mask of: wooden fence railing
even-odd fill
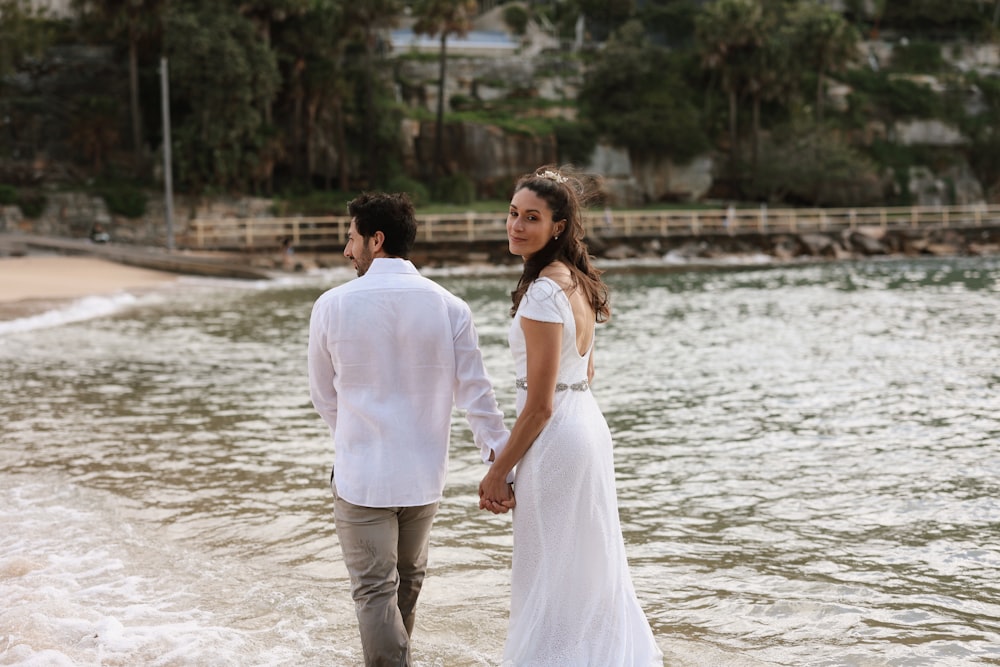
[[[640,238],[721,234],[834,232],[862,227],[878,227],[883,229],[1000,226],[1000,205],[967,205],[963,206],[815,209],[765,208],[634,211],[629,210],[589,212],[585,216],[586,233],[608,238]],[[293,246],[300,249],[341,247],[345,243],[350,220],[347,216],[321,217],[235,218],[193,219],[180,239],[180,244],[192,249],[222,249],[265,250],[279,247],[282,239],[289,238]],[[452,241],[503,241],[506,237],[506,213],[492,213],[419,215],[417,242]]]

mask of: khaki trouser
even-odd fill
[[[354,505],[337,496],[334,487],[334,515],[336,529],[351,582],[351,593],[355,603],[366,667],[410,667],[409,638],[413,630],[416,603],[426,571],[430,531],[439,503],[416,507],[373,508]]]

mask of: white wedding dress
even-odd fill
[[[553,416],[516,468],[511,609],[503,665],[507,667],[662,667],[663,659],[635,593],[628,568],[618,513],[611,433],[587,382],[588,361],[594,346],[582,357],[577,351],[575,323],[570,303],[561,288],[549,278],[539,278],[531,285],[519,305],[508,336],[517,375],[517,413],[522,411],[526,395],[526,352],[521,318],[562,323],[562,345]]]

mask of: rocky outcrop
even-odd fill
[[[602,175],[605,180],[605,189],[612,204],[621,207],[635,207],[658,201],[677,201],[688,202],[700,200],[710,189],[713,179],[714,161],[710,155],[698,156],[686,165],[679,165],[666,158],[641,161],[634,161],[626,149],[599,143],[592,154],[587,170]]]
[[[689,262],[745,259],[759,261],[769,259],[780,261],[815,260],[846,260],[893,256],[1000,256],[1000,228],[952,229],[885,229],[873,227],[833,233],[708,235],[693,237],[674,237],[641,241],[637,240],[587,239],[593,255],[607,259],[623,259],[634,258],[683,260]]]
[[[921,145],[939,147],[955,147],[967,144],[969,140],[954,126],[937,119],[913,119],[894,122],[889,139],[904,146]]]
[[[982,186],[973,174],[967,162],[959,161],[936,173],[926,166],[911,167],[908,172],[908,182],[907,187],[914,204],[921,206],[964,205],[977,204],[986,201]]]
[[[444,95],[445,111],[450,112],[462,103],[463,98],[487,103],[500,99],[515,97],[532,97],[552,102],[569,101],[572,107],[583,79],[583,69],[578,63],[555,55],[541,54],[532,57],[520,55],[488,57],[448,57]],[[439,65],[436,60],[426,60],[402,58],[395,62],[395,80],[401,99],[412,107],[419,107],[436,114],[439,82]]]
[[[446,170],[448,174],[463,174],[475,183],[478,198],[507,198],[516,179],[539,166],[557,162],[558,156],[555,136],[537,136],[509,133],[496,126],[474,123],[450,123],[444,126],[444,153],[447,161]],[[404,152],[404,165],[407,172],[420,177],[432,176],[435,145],[436,125],[433,121],[408,120],[403,122]]]

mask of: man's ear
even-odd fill
[[[372,238],[374,242],[373,253],[377,253],[381,250],[384,243],[385,237],[385,233],[381,231],[377,231],[373,234]]]

